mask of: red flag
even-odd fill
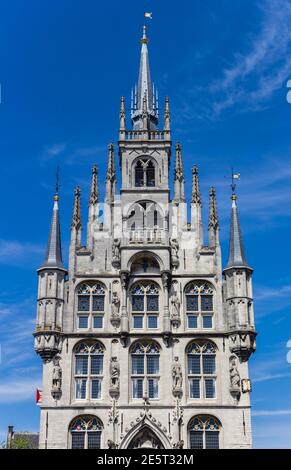
[[[37,405],[41,404],[42,394],[42,390],[41,390],[37,388],[36,391],[36,403]]]

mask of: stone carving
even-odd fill
[[[114,259],[120,259],[120,245],[121,243],[119,239],[115,238],[113,241],[112,251],[112,255]]]
[[[119,364],[117,360],[117,357],[112,357],[110,363],[110,392],[114,394],[119,392],[119,383],[120,369]]]
[[[61,393],[62,381],[62,370],[60,364],[60,357],[56,356],[53,360],[53,364],[52,385],[52,396],[56,399],[60,398]]]
[[[173,382],[172,387],[173,393],[174,395],[178,395],[181,393],[182,389],[182,368],[178,357],[175,357],[174,360],[172,367],[172,378]]]
[[[112,302],[111,300],[112,306],[112,317],[115,318],[119,318],[120,306],[120,300],[119,296],[117,292],[113,292],[112,297]]]
[[[179,244],[177,240],[177,239],[174,238],[170,240],[171,252],[171,258],[173,267],[178,267],[179,263],[179,259],[178,255],[179,249]]]
[[[179,440],[178,442],[173,444],[173,448],[176,449],[183,449],[184,445],[184,440]]]
[[[230,360],[230,375],[231,389],[234,390],[240,390],[241,386],[240,376],[237,367],[237,362],[235,357],[233,356]]]
[[[113,240],[112,251],[112,263],[113,267],[118,268],[120,265],[120,247],[121,243],[120,239],[116,238]]]
[[[172,309],[172,317],[171,319],[175,321],[179,321],[180,319],[180,309],[181,303],[179,298],[176,292],[175,291],[171,299]]]

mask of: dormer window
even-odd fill
[[[154,187],[155,185],[155,166],[152,160],[144,158],[138,160],[135,167],[135,187]]]

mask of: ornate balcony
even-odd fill
[[[166,244],[167,237],[167,233],[164,229],[156,228],[149,228],[145,229],[141,229],[127,230],[124,234],[124,242],[127,244],[132,244],[136,245],[149,244],[153,245],[158,244],[162,244],[162,245]]]

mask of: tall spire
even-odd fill
[[[90,190],[89,206],[94,205],[97,203],[98,203],[99,196],[98,189],[98,169],[96,165],[94,165],[92,169],[91,192]]]
[[[196,166],[195,164],[192,170],[192,198],[191,202],[196,204],[200,204],[201,206],[201,198],[199,184],[199,177],[197,164]]]
[[[142,118],[144,106],[143,104],[145,96],[146,104],[146,108],[149,118],[148,120],[149,130],[155,130],[158,121],[157,98],[154,94],[154,89],[152,84],[149,64],[148,43],[149,41],[146,32],[146,25],[143,28],[143,35],[141,39],[141,52],[139,72],[138,82],[133,100],[133,107],[131,116],[134,129],[143,129],[143,122]]]
[[[81,190],[79,186],[77,186],[75,190],[75,194],[73,210],[71,228],[75,228],[78,232],[81,228]]]
[[[114,148],[113,144],[109,144],[108,149],[108,164],[106,178],[106,202],[110,203],[114,202],[116,182],[116,175],[114,157]]]
[[[211,187],[209,191],[210,200],[209,207],[209,221],[208,225],[209,231],[209,246],[213,248],[219,244],[218,235],[219,226],[217,210],[216,201],[216,191],[214,187]]]
[[[227,265],[225,269],[236,267],[243,267],[251,269],[248,264],[244,253],[244,249],[242,236],[240,228],[239,217],[236,201],[237,201],[237,197],[233,189],[232,200],[231,220],[230,231],[229,257]]]
[[[57,173],[56,191],[54,197],[53,215],[52,215],[50,232],[48,241],[47,248],[46,256],[44,262],[40,268],[41,269],[49,268],[50,269],[58,269],[66,271],[66,270],[63,264],[62,258],[61,241],[60,228],[59,209],[58,205],[59,197],[58,190],[59,192],[59,178]]]
[[[179,202],[184,202],[185,200],[184,187],[184,176],[182,158],[182,148],[180,143],[176,143],[176,159],[175,163],[174,182],[174,201]]]

